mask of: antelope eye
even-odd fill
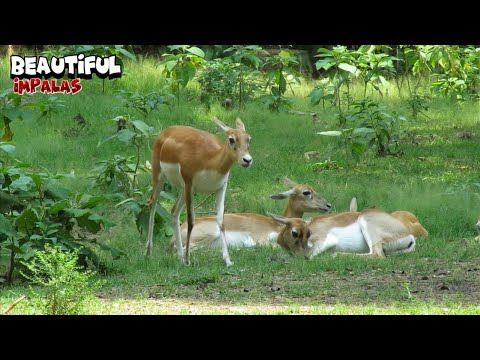
[[[292,229],[291,233],[293,238],[298,238],[299,235],[297,230],[296,229]]]
[[[233,137],[229,137],[229,143],[233,145],[235,143],[235,139]]]
[[[307,196],[311,195],[311,192],[307,190],[305,191],[303,191],[303,195]]]

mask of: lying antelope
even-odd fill
[[[233,247],[249,247],[259,245],[275,245],[276,241],[281,225],[268,216],[250,213],[240,213],[236,214],[224,214],[225,233],[227,245]],[[290,190],[269,196],[273,199],[289,199],[285,210],[283,216],[289,218],[297,217],[301,218],[305,212],[319,212],[328,211],[332,206],[316,192],[310,185],[298,184],[286,177],[282,181]],[[192,248],[209,247],[219,247],[221,244],[220,237],[220,233],[216,224],[215,217],[210,216],[196,219],[196,223],[191,236],[191,244]],[[181,228],[181,233],[182,239],[185,239],[185,235],[188,229],[185,222]],[[174,235],[169,243],[173,247],[177,243]]]
[[[168,181],[179,189],[178,198],[172,210],[172,224],[176,238],[178,256],[189,265],[189,252],[191,232],[194,227],[194,219],[193,196],[194,192],[216,193],[216,207],[217,213],[215,226],[218,230],[220,235],[223,258],[227,266],[233,265],[228,252],[224,228],[224,202],[230,170],[235,162],[244,167],[251,166],[253,160],[249,153],[251,138],[247,133],[243,122],[237,117],[235,129],[229,127],[214,117],[215,124],[224,131],[227,139],[226,143],[222,142],[218,137],[210,133],[187,126],[172,126],[167,128],[159,134],[154,143],[152,157],[152,194],[149,202],[150,208],[148,235],[146,246],[146,254],[151,255],[153,244],[153,231],[156,205],[159,189],[163,188],[164,182]],[[186,246],[184,259],[179,217],[184,204],[186,204],[188,225]]]
[[[406,211],[400,211],[390,214],[378,209],[367,209],[360,212],[350,212],[314,217],[306,221],[297,218],[289,219],[277,215],[269,214],[278,222],[285,225],[280,232],[277,239],[278,244],[294,255],[300,255],[310,258],[328,250],[333,250],[337,252],[384,257],[385,256],[414,251],[417,237],[427,236],[428,232],[419,222],[417,218],[411,213]]]

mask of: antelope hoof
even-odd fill
[[[152,252],[152,248],[151,247],[147,247],[145,251],[144,255],[147,257],[151,256]]]
[[[234,263],[229,259],[225,259],[226,266],[229,267],[234,265]]]

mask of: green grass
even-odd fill
[[[320,106],[312,107],[304,97],[313,85],[304,85],[295,90],[295,110],[318,112],[320,124],[314,130],[309,117],[270,113],[259,104],[250,103],[245,111],[226,112],[217,104],[208,114],[195,97],[196,84],[191,84],[183,94],[179,107],[156,110],[145,120],[159,132],[171,124],[186,124],[210,131],[216,131],[211,119],[214,115],[230,125],[240,115],[253,139],[251,149],[255,164],[249,169],[233,167],[225,204],[227,212],[281,213],[286,202],[270,200],[268,195],[285,190],[276,178],[286,176],[298,182],[310,184],[339,211],[347,211],[350,197],[357,196],[360,209],[375,205],[389,211],[402,209],[414,212],[431,234],[428,238],[419,240],[415,252],[385,259],[372,259],[324,254],[310,261],[290,257],[280,249],[263,248],[231,250],[231,257],[235,264],[232,268],[225,268],[220,251],[199,251],[192,254],[193,267],[183,266],[167,246],[168,239],[155,238],[153,257],[145,259],[142,254],[146,238],[138,233],[131,216],[111,207],[103,214],[118,224],[102,235],[100,240],[114,245],[128,254],[128,258],[115,261],[102,254],[109,265],[107,275],[99,276],[106,282],[84,311],[89,314],[163,314],[167,313],[192,314],[263,314],[480,314],[480,244],[473,239],[475,234],[473,227],[480,209],[478,190],[469,183],[479,182],[480,124],[480,109],[478,104],[455,105],[439,99],[433,101],[427,118],[411,119],[394,85],[390,95],[381,101],[408,117],[407,132],[417,135],[418,144],[412,144],[407,136],[401,144],[404,156],[377,158],[370,152],[360,164],[354,164],[336,144],[335,139],[316,136],[316,131],[337,129],[335,114],[330,108],[324,113]],[[120,104],[113,94],[114,89],[125,88],[142,92],[153,91],[163,86],[164,81],[154,60],[147,59],[137,64],[127,64],[128,76],[107,83],[105,96],[101,91],[103,85],[97,80],[82,80],[83,89],[78,95],[58,95],[68,106],[52,116],[51,124],[44,118],[12,123],[18,158],[39,169],[45,166],[49,171],[76,175],[65,179],[67,187],[95,193],[87,179],[96,161],[111,158],[114,154],[133,155],[133,149],[112,141],[97,148],[97,142],[112,129],[106,120],[122,114],[112,109]],[[5,309],[16,299],[29,292],[27,286],[18,280],[13,287],[0,289],[0,310]],[[73,126],[72,117],[79,113],[92,124],[91,129],[77,137],[65,137],[61,131]],[[14,308],[11,314],[31,314],[39,312],[28,297]],[[0,58],[0,90],[11,86],[7,61]],[[331,158],[341,165],[341,169],[317,171],[312,164]],[[321,159],[306,160],[303,155],[306,151],[320,151]],[[461,131],[471,131],[476,135],[470,140],[459,139],[455,134]],[[215,208],[211,197],[198,211],[207,213]],[[150,160],[150,147],[144,147],[141,161]],[[146,185],[150,180],[148,175],[142,175],[140,181]],[[360,85],[352,89],[357,96],[363,92]],[[448,270],[446,275],[436,275],[436,269]],[[195,195],[196,204],[204,199],[205,195]],[[457,193],[447,194],[447,189],[456,189]]]

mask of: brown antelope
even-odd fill
[[[152,181],[153,189],[149,203],[150,209],[148,236],[146,246],[146,254],[151,255],[153,244],[153,232],[155,211],[159,189],[163,188],[164,182],[168,181],[179,189],[178,198],[172,210],[172,224],[176,238],[178,256],[189,265],[189,255],[190,239],[194,223],[193,192],[216,193],[216,226],[219,230],[220,234],[223,258],[227,266],[233,265],[229,255],[224,232],[224,202],[230,170],[235,162],[244,167],[248,167],[252,165],[253,160],[249,153],[251,137],[246,133],[244,123],[237,117],[235,129],[229,127],[214,117],[215,124],[224,131],[227,139],[226,143],[222,142],[218,137],[210,133],[187,126],[172,126],[167,128],[159,134],[154,143],[152,157]],[[186,204],[188,225],[185,258],[183,256],[183,250],[179,219],[184,204]]]
[[[224,214],[225,233],[227,245],[233,247],[249,247],[259,245],[275,245],[279,230],[281,229],[281,225],[268,216],[250,213],[240,213],[236,214]],[[328,211],[332,206],[316,192],[310,185],[298,184],[286,177],[282,181],[290,190],[269,196],[273,199],[284,199],[288,198],[287,206],[282,216],[289,218],[296,217],[301,218],[305,212],[319,212]],[[196,218],[196,223],[191,235],[191,244],[192,248],[209,247],[217,247],[221,246],[220,233],[214,216]],[[187,225],[185,222],[181,228],[181,236],[184,240],[187,232]],[[169,243],[173,247],[177,243],[174,235]]]
[[[280,232],[277,239],[278,244],[294,255],[300,255],[310,258],[328,250],[344,253],[351,253],[381,257],[413,251],[415,246],[416,237],[427,236],[428,232],[418,221],[414,214],[404,211],[396,212],[392,215],[378,209],[367,209],[360,212],[348,212],[314,217],[306,221],[297,218],[289,219],[277,215],[269,214],[278,222],[285,225]]]

